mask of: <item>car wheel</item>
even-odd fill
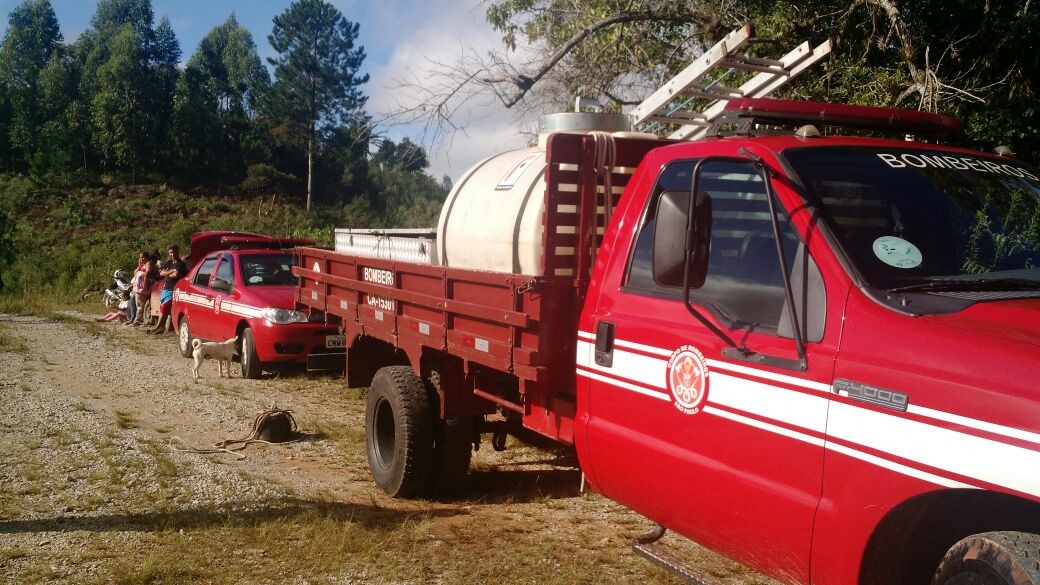
[[[186,316],[182,316],[180,320],[178,332],[178,344],[181,355],[186,358],[191,358],[193,355],[193,347],[192,345],[194,338],[191,334]]]
[[[423,497],[428,491],[430,486],[434,437],[433,416],[426,388],[422,380],[407,366],[389,366],[380,369],[374,376],[366,405],[365,434],[367,457],[375,482],[384,492],[393,497],[406,498]]]
[[[933,585],[1040,585],[1040,571],[1036,559],[1040,551],[1040,535],[1021,532],[988,532],[967,537],[954,544],[945,555],[932,582]]]
[[[253,334],[250,328],[245,328],[242,333],[240,360],[241,362],[242,377],[249,379],[260,379],[263,366],[256,352],[256,348]]]

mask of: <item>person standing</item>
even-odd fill
[[[172,309],[173,291],[174,287],[179,280],[184,277],[187,271],[186,264],[179,254],[179,247],[174,244],[168,247],[168,256],[170,260],[166,267],[158,273],[162,277],[166,277],[160,299],[160,318],[155,328],[149,330],[149,333],[161,335],[165,333]]]
[[[148,277],[151,266],[153,261],[149,252],[142,250],[139,255],[138,266],[131,281],[132,285],[132,297],[135,302],[135,307],[134,316],[130,317],[129,326],[138,326],[147,322],[146,311],[148,307],[150,284]]]

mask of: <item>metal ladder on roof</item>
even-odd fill
[[[693,140],[701,137],[723,113],[727,100],[737,98],[761,98],[769,95],[827,56],[832,48],[829,40],[813,48],[805,41],[779,59],[758,58],[737,52],[754,35],[753,26],[749,23],[731,32],[628,113],[633,119],[633,128],[662,135],[675,125],[679,127],[667,133],[667,138]],[[738,87],[725,86],[722,82],[740,72],[757,73]],[[696,101],[705,99],[713,100],[700,110],[692,109]]]

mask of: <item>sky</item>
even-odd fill
[[[484,20],[485,5],[479,0],[330,0],[348,19],[360,24],[359,41],[368,54],[362,70],[370,75],[370,82],[362,87],[369,97],[367,109],[377,120],[394,105],[409,98],[394,88],[395,81],[405,78],[422,79],[431,61],[452,62],[468,49],[485,55],[488,50],[501,47],[500,38]],[[516,131],[511,113],[489,100],[472,105],[461,118],[469,120],[464,132],[457,132],[451,138],[432,145],[419,127],[379,127],[378,131],[396,140],[406,136],[430,149],[430,174],[438,178],[447,174],[454,182],[471,166],[487,156],[523,146],[524,138]],[[290,0],[152,0],[156,23],[163,15],[168,16],[180,42],[183,61],[187,61],[203,37],[233,12],[240,23],[252,33],[262,60],[274,55],[267,38],[271,30],[273,17],[285,10]],[[50,0],[58,18],[65,41],[71,43],[88,27],[97,3],[91,0]],[[8,13],[22,0],[0,0],[0,13],[5,30]]]

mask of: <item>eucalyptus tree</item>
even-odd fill
[[[109,57],[96,71],[98,90],[93,97],[90,108],[94,128],[93,143],[106,166],[139,171],[146,160],[146,154],[153,144],[154,136],[151,131],[155,124],[155,112],[149,110],[150,100],[149,89],[150,73],[137,33],[128,23],[109,41]]]
[[[61,46],[62,37],[54,10],[48,0],[25,0],[9,14],[7,31],[0,49],[0,85],[3,89],[7,119],[1,125],[7,126],[7,136],[11,146],[20,151],[20,168],[24,166],[34,154],[40,127],[43,122],[39,105],[39,76],[53,53]]]
[[[175,104],[175,120],[174,139],[180,151],[191,157],[196,157],[206,176],[235,181],[242,178],[247,163],[244,142],[254,123],[260,97],[266,92],[270,82],[267,71],[258,55],[252,35],[231,15],[225,22],[211,30],[202,40],[186,65],[183,82],[179,84]]]

